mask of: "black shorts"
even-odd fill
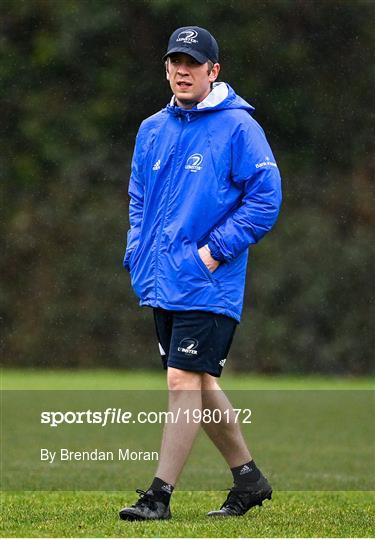
[[[154,308],[154,318],[161,356],[164,368],[171,367],[187,371],[204,372],[219,378],[224,365],[230,348],[237,325],[237,321],[227,316],[203,311],[171,311],[158,308]]]

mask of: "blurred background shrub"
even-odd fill
[[[176,0],[2,0],[0,7],[1,180],[2,208],[1,284],[2,364],[12,366],[84,367],[159,367],[150,309],[139,309],[122,263],[127,223],[127,188],[134,138],[141,120],[165,106],[171,96],[161,59],[171,32],[179,26],[194,24],[208,28],[221,44],[221,77],[256,108],[255,117],[265,130],[278,161],[284,181],[284,203],[278,225],[259,246],[251,248],[244,316],[231,355],[231,369],[270,372],[370,373],[373,369],[374,333],[370,328],[374,318],[374,193],[370,178],[374,179],[374,5],[373,1],[293,0],[272,1]]]

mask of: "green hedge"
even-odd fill
[[[2,360],[5,365],[71,366],[158,366],[150,310],[138,308],[125,271],[121,267],[127,223],[127,183],[134,136],[141,120],[167,104],[171,93],[164,78],[161,58],[171,30],[191,22],[211,29],[221,45],[222,77],[256,108],[255,118],[263,125],[281,168],[284,184],[284,202],[278,226],[262,243],[251,250],[244,316],[234,344],[231,363],[234,368],[270,372],[313,372],[368,373],[374,369],[371,362],[374,346],[370,323],[373,312],[374,222],[371,183],[372,118],[374,74],[371,70],[372,24],[375,9],[373,2],[308,2],[280,1],[248,2],[155,0],[150,2],[110,0],[23,1],[3,0],[1,7],[2,54],[0,61],[2,132],[0,151],[1,191],[5,203],[1,221],[2,242],[0,306],[3,331]]]

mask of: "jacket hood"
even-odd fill
[[[170,102],[167,106],[167,111],[172,114],[178,115],[187,113],[192,114],[222,110],[235,109],[241,109],[246,110],[250,115],[255,110],[253,106],[246,102],[244,99],[237,95],[230,85],[224,82],[213,83],[213,89],[206,98],[191,109],[185,109],[178,107],[175,103],[175,96],[173,96]]]

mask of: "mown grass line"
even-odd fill
[[[159,371],[94,369],[82,370],[63,370],[23,369],[3,368],[1,375],[1,388],[6,389],[30,390],[35,389],[45,390],[70,389],[104,389],[108,390],[125,389],[157,390],[166,388],[166,379],[164,370]],[[233,373],[228,370],[220,379],[220,383],[224,389],[236,389],[241,390],[262,389],[279,390],[328,389],[333,390],[346,389],[350,390],[375,389],[375,377],[364,377],[307,375],[263,375],[248,373]]]

